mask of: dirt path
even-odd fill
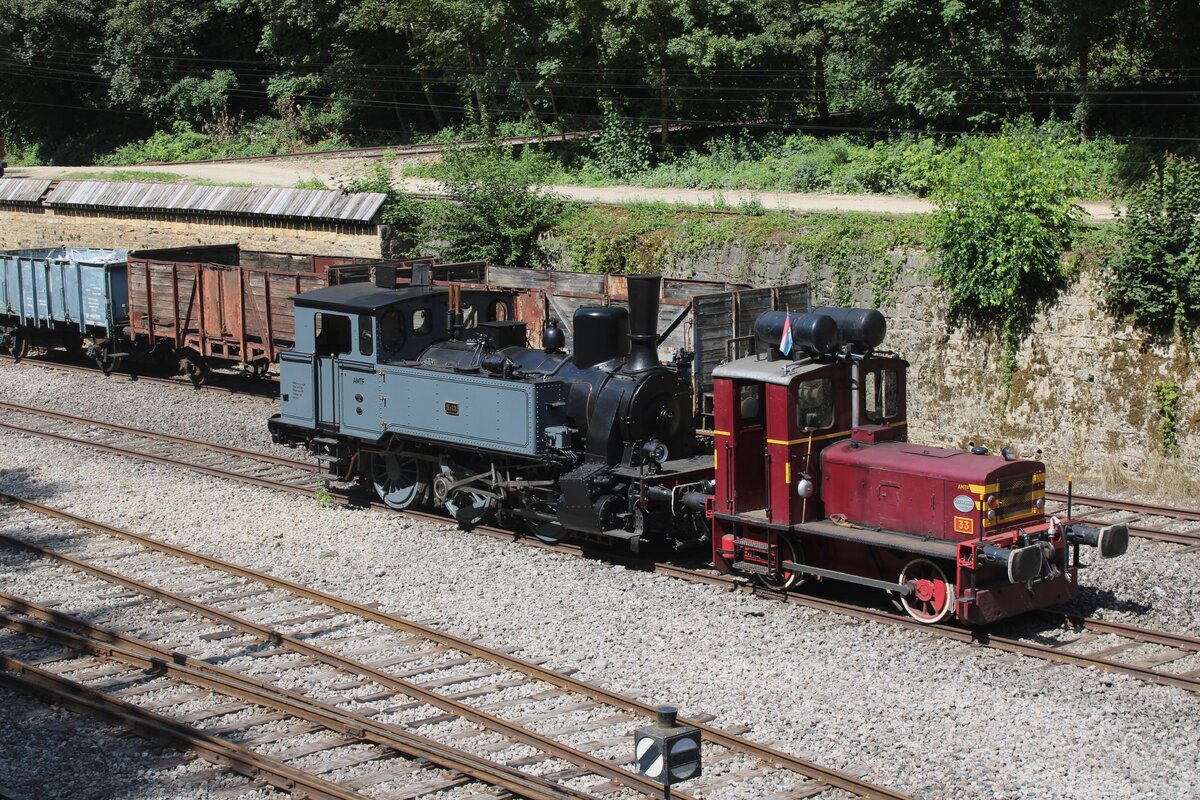
[[[886,214],[918,214],[931,212],[935,206],[929,201],[918,197],[885,195],[820,194],[737,190],[705,190],[650,188],[634,186],[591,187],[552,185],[546,189],[561,198],[591,203],[617,204],[635,202],[659,202],[698,206],[721,205],[736,209],[741,204],[757,201],[766,209],[799,212],[860,212]],[[318,179],[333,187],[356,165],[352,159],[315,159],[111,168],[89,167],[15,167],[5,172],[8,177],[67,179],[77,173],[128,172],[170,173],[209,182],[291,187],[301,180]],[[1081,205],[1093,221],[1105,221],[1115,218],[1112,201],[1080,201]],[[441,187],[433,180],[403,177],[402,182],[407,190],[428,194],[438,194]]]

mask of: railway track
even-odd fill
[[[1056,663],[1093,667],[1191,691],[1200,691],[1200,662],[1200,638],[1141,628],[1089,617],[1084,618],[1061,612],[1043,612],[1057,629],[1068,628],[1073,633],[1064,639],[1005,636],[946,624],[928,625],[897,614],[802,593],[775,593],[756,586],[740,578],[661,562],[652,566],[656,572],[680,579],[724,588],[731,591],[748,592],[789,603],[866,620],[921,630],[973,645],[985,646]],[[252,464],[263,456],[257,452],[212,445],[229,463],[222,468],[207,463],[198,467],[163,454],[144,454],[145,449],[13,424],[11,420],[0,427],[169,465],[197,470],[213,476],[233,479],[284,491],[314,494],[326,489],[313,487],[317,476],[307,471],[304,479],[247,474],[244,464]],[[95,426],[101,430],[117,428],[116,435],[136,437],[138,431],[61,414],[0,403],[0,410],[13,409],[34,417],[44,414],[48,420],[73,425]],[[547,545],[532,539],[521,539],[527,545],[583,556],[583,549],[569,545]],[[508,540],[519,536],[505,529],[480,526],[474,532]],[[290,470],[303,463],[271,456],[271,460]],[[410,512],[411,516],[445,522],[444,518],[430,513]],[[205,448],[205,444],[183,439],[184,446]]]
[[[476,742],[468,756],[496,764],[502,775],[485,775],[479,763],[467,771],[443,752],[442,761],[416,756],[523,796],[545,796],[510,784],[517,779],[549,781],[563,796],[654,796],[658,785],[629,771],[632,730],[653,720],[654,707],[502,652],[324,592],[12,496],[0,496],[23,509],[86,529],[92,536],[70,538],[70,548],[44,541],[62,541],[61,533],[0,535],[5,550],[22,555],[21,571],[50,593],[68,571],[86,575],[91,586],[83,593],[94,605],[81,610],[93,626],[98,616],[134,617],[133,630],[79,632],[77,619],[64,619],[60,598],[46,598],[57,605],[3,594],[0,601],[7,612],[99,641],[98,648],[114,647],[171,664],[204,671],[207,661],[225,664],[223,680],[255,683],[254,675],[314,675],[305,701],[318,704],[341,737],[392,747],[454,748],[460,742]],[[688,791],[719,798],[725,786],[741,791],[760,787],[762,798],[807,797],[838,789],[866,798],[901,798],[905,795],[694,720],[702,730],[707,749],[705,775],[689,784]],[[381,739],[400,731],[420,738],[416,743]],[[270,706],[265,697],[255,694],[253,703]],[[229,715],[254,713],[230,706]],[[276,687],[263,685],[256,690],[268,693]]]
[[[196,390],[212,391],[229,394],[242,394],[277,399],[279,392],[277,378],[254,378],[219,372],[210,374],[205,382],[198,384],[183,376],[168,377],[163,375],[146,374],[118,368],[106,377],[134,382],[154,383]],[[51,354],[25,356],[19,364],[63,371],[103,375],[100,367],[63,360]],[[13,363],[9,358],[6,363]]]
[[[1120,523],[1127,524],[1131,534],[1147,539],[1183,545],[1192,548],[1200,548],[1200,525],[1186,525],[1183,530],[1171,530],[1166,525],[1200,521],[1200,511],[1170,506],[1075,494],[1071,501],[1074,518],[1109,524]],[[1047,491],[1046,496],[1047,503],[1057,503],[1060,511],[1065,511],[1068,504],[1067,493]],[[1146,520],[1167,520],[1152,525],[1146,524]]]

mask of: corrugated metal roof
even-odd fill
[[[184,184],[94,181],[61,181],[50,194],[46,205],[65,207],[117,208],[155,212],[190,212],[228,214],[233,216],[272,217],[367,223],[372,221],[387,197],[381,193],[348,193],[337,190],[321,190],[251,187],[204,186]]]
[[[37,204],[40,199],[49,187],[51,182],[47,180],[8,178],[10,179],[0,179],[0,204]]]

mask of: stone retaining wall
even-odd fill
[[[1085,274],[1048,314],[1043,314],[1019,355],[1019,365],[1007,403],[1002,383],[1003,349],[994,341],[977,339],[946,326],[944,298],[921,272],[920,254],[895,255],[904,261],[893,307],[884,308],[889,327],[885,346],[900,352],[912,363],[909,385],[909,426],[912,440],[957,446],[975,442],[994,448],[1010,444],[1024,457],[1041,457],[1058,479],[1071,472],[1109,488],[1149,486],[1177,495],[1190,491],[1189,481],[1200,476],[1200,373],[1193,355],[1178,346],[1154,346],[1130,326],[1113,320],[1105,309],[1095,277]],[[810,280],[818,303],[831,276],[794,262],[786,248],[749,253],[737,247],[725,247],[686,263],[674,264],[667,273],[698,278],[778,282]],[[1159,454],[1159,410],[1153,394],[1156,380],[1177,384],[1181,389],[1177,429],[1179,458],[1165,458]],[[872,287],[863,286],[856,301],[868,306]]]

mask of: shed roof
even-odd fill
[[[114,208],[154,212],[194,212],[226,214],[233,216],[270,217],[346,222],[371,223],[387,198],[383,193],[349,193],[338,190],[319,190],[261,187],[206,186],[141,182],[81,181],[61,181],[51,192],[45,203],[49,206],[91,208]]]
[[[37,204],[50,186],[51,180],[6,178],[8,179],[0,179],[0,204],[10,204],[33,205]]]

